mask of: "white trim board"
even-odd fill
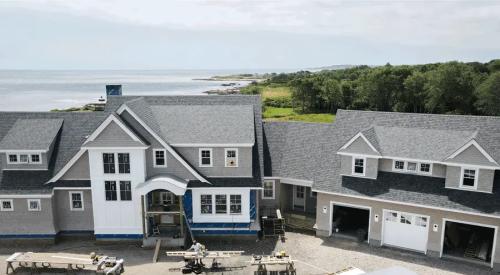
[[[91,187],[54,187],[53,190],[91,190]]]
[[[110,115],[109,115],[87,139],[84,143],[84,145],[90,141],[94,141],[101,133],[102,131],[106,129],[108,125],[112,122],[116,123],[122,130],[130,136],[133,140],[138,142],[145,146],[146,146],[142,140],[137,137],[124,123],[113,114],[112,114]]]
[[[313,183],[313,181],[296,179],[290,178],[278,178],[280,179],[280,183],[288,184],[293,185],[295,185],[307,187],[312,187]]]
[[[174,149],[165,141],[159,136],[143,121],[125,104],[122,104],[117,111],[118,114],[122,114],[126,110],[131,116],[163,146],[165,147],[170,154],[174,156],[174,158],[178,160],[189,172],[199,180],[206,183],[210,184],[208,181],[192,168],[184,159],[180,157]]]
[[[498,163],[487,153],[485,149],[480,146],[474,138],[467,143],[449,156],[445,159],[450,159],[454,158],[461,153],[467,149],[471,146],[475,146],[480,152],[483,156],[487,158],[488,160],[489,161],[497,165],[498,167]]]
[[[25,194],[27,195],[15,194],[10,195],[6,194],[4,195],[0,195],[0,199],[14,199],[16,198],[25,199],[23,198],[28,199],[35,198],[33,199],[44,198],[50,198],[54,195],[52,194],[40,194],[36,195],[36,194],[31,195]]]
[[[379,154],[380,154],[378,150],[374,147],[362,133],[363,132],[360,132],[353,137],[345,144],[342,146],[340,150],[343,150],[350,146],[350,145],[360,137],[366,142],[373,151]]]
[[[383,199],[373,198],[361,196],[345,194],[333,192],[329,192],[315,189],[312,191],[319,193],[330,195],[334,195],[353,198],[365,200],[377,201],[392,204],[410,206],[418,208],[424,208],[437,210],[451,212],[459,213],[463,214],[479,216],[497,219],[500,219],[500,216],[498,216],[487,214],[478,213],[467,211],[457,210],[446,208],[431,206],[421,205],[413,203],[402,202],[394,201]]]
[[[490,265],[493,269],[496,250],[497,237],[498,233],[498,226],[491,225],[479,223],[465,221],[453,219],[444,218],[442,219],[441,236],[441,243],[440,258],[444,257],[443,256],[444,242],[446,223],[447,221],[452,222],[465,224],[483,227],[493,228],[494,230],[494,236],[492,245],[492,249]]]
[[[220,147],[238,147],[253,147],[254,143],[235,143],[225,144],[221,144],[197,143],[171,143],[173,144],[169,144],[173,147]]]

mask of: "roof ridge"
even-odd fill
[[[338,109],[338,112],[351,112],[356,113],[354,112],[365,113],[374,113],[395,114],[413,115],[430,116],[437,116],[458,117],[464,117],[479,118],[483,118],[496,119],[500,120],[500,116],[496,116],[476,115],[472,115],[452,114],[445,114],[425,113],[414,113],[408,112],[388,111],[384,111],[364,110],[354,110]]]

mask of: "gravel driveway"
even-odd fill
[[[211,250],[242,250],[247,251],[243,257],[235,258],[222,261],[224,267],[233,267],[233,269],[222,272],[209,272],[209,274],[252,274],[255,268],[247,266],[252,254],[268,254],[274,251],[284,250],[297,260],[296,267],[299,274],[327,274],[327,272],[334,272],[352,266],[368,271],[397,266],[401,266],[422,274],[493,274],[489,268],[463,263],[432,258],[413,253],[385,248],[370,247],[366,244],[360,244],[350,240],[326,238],[320,238],[313,236],[299,233],[287,232],[287,240],[283,243],[275,240],[269,239],[263,241],[241,240],[237,238],[211,239],[199,239]],[[158,263],[152,263],[153,251],[141,248],[137,245],[118,244],[98,245],[91,241],[65,241],[54,245],[34,247],[27,246],[7,247],[3,244],[0,248],[0,274],[5,271],[5,259],[12,253],[16,251],[65,252],[86,255],[93,251],[125,259],[126,274],[181,274],[181,272],[169,272],[169,269],[181,266],[181,258],[167,258],[163,252]],[[40,273],[43,274],[65,274],[65,270],[51,270],[50,273]],[[30,274],[29,270],[21,271],[15,274]]]

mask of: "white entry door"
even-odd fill
[[[382,243],[388,245],[422,252],[426,252],[427,248],[429,221],[428,217],[416,214],[388,210],[384,210],[383,238]]]
[[[294,185],[293,188],[293,202],[294,210],[300,210],[305,211],[305,195],[306,189],[304,186],[300,186]]]

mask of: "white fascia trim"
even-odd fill
[[[344,176],[353,177],[359,178],[370,179],[375,180],[378,178],[371,177],[367,177],[360,174],[340,174],[340,176]]]
[[[210,184],[209,182],[198,173],[182,158],[178,155],[176,151],[161,138],[145,123],[144,123],[127,105],[123,104],[122,105],[117,111],[118,115],[124,112],[122,111],[126,111],[143,127],[162,145],[166,148],[169,153],[173,155],[175,159],[179,161],[189,172],[199,180],[206,183]]]
[[[253,147],[254,145],[254,143],[245,143],[217,144],[197,143],[172,143],[174,144],[169,144],[173,147]]]
[[[497,165],[498,166],[499,165],[486,151],[486,150],[479,145],[475,139],[472,139],[467,143],[452,154],[445,159],[450,159],[454,158],[461,153],[467,149],[471,146],[475,146],[481,153],[484,156],[491,162]]]
[[[375,201],[399,205],[403,205],[421,208],[431,209],[443,211],[452,212],[470,215],[486,217],[489,218],[500,219],[500,216],[497,216],[488,214],[476,213],[468,211],[456,210],[447,208],[431,206],[421,205],[413,203],[402,202],[394,201],[383,199],[373,198],[355,195],[351,195],[334,192],[323,191],[314,189],[313,191],[319,193],[347,197],[366,200]]]
[[[54,187],[53,190],[77,190],[75,191],[82,190],[91,190],[91,187]]]
[[[36,194],[31,195],[23,194],[25,195],[19,194],[13,194],[11,195],[0,195],[0,199],[12,199],[16,198],[29,199],[48,198],[52,198],[52,194],[40,194],[36,195]]]
[[[495,166],[477,165],[468,164],[462,163],[441,162],[435,162],[437,163],[449,166],[462,167],[470,167],[478,169],[495,170],[500,170],[500,167]]]
[[[362,133],[363,132],[360,132],[357,134],[352,138],[344,145],[340,148],[342,149],[340,150],[345,149],[349,146],[356,140],[360,137],[366,142],[373,151],[379,154],[380,154],[378,150],[370,143]]]
[[[444,187],[447,189],[459,190],[464,191],[477,192],[489,194],[493,194],[493,192],[479,190],[470,188],[462,187]]]
[[[108,125],[112,122],[116,123],[120,128],[124,131],[135,141],[139,142],[144,145],[146,145],[143,141],[138,138],[128,127],[113,114],[111,114],[106,118],[104,122],[102,122],[99,126],[87,139],[84,143],[85,144],[90,141],[94,141]]]
[[[312,187],[313,183],[313,181],[296,179],[290,178],[280,178],[280,183],[295,185],[306,187]]]
[[[264,188],[260,187],[195,187],[193,188],[186,188],[189,190],[224,190],[228,189],[237,190],[261,190]]]
[[[10,153],[14,154],[21,153],[46,153],[50,150],[49,149],[39,150],[22,150],[8,149],[6,150],[0,150],[0,153]]]
[[[87,150],[82,148],[70,159],[70,160],[58,173],[47,182],[48,183],[54,182],[58,180],[72,167]]]
[[[101,149],[118,150],[135,149],[140,149],[145,150],[149,148],[149,146],[134,146],[130,147],[124,146],[118,147],[114,147],[104,146],[106,147],[100,146],[82,146],[81,149]]]
[[[483,169],[498,170],[500,170],[500,166],[499,166],[477,165],[464,163],[458,163],[442,161],[428,160],[423,159],[407,158],[401,157],[387,156],[383,155],[385,156],[380,157],[384,159],[399,160],[403,161],[416,162],[434,164],[438,164],[450,166],[460,166],[475,167]],[[340,154],[348,155],[347,153],[337,153]],[[355,154],[350,154],[353,155]]]
[[[354,153],[342,152],[338,152],[335,154],[342,155],[356,157],[370,158],[374,158],[379,159],[383,158],[382,156],[378,155],[360,154]]]
[[[46,171],[49,169],[41,169],[25,168],[6,168],[2,170],[5,170],[3,171],[8,170],[14,171],[18,170],[19,172],[19,170],[26,171]],[[24,165],[27,163],[19,163]]]

